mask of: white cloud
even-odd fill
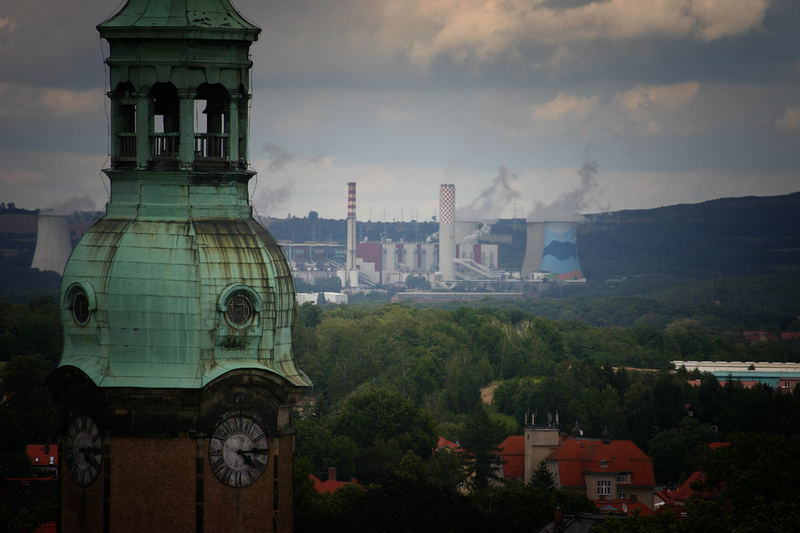
[[[693,0],[690,5],[691,16],[699,23],[699,34],[702,39],[710,41],[725,37],[744,33],[760,24],[771,0],[734,1],[722,0]]]
[[[638,85],[616,96],[622,107],[634,112],[643,111],[665,111],[672,110],[688,102],[698,93],[699,83],[693,81],[678,84],[657,86],[653,85]]]
[[[102,89],[77,90],[47,88],[29,84],[19,83],[6,83],[0,82],[0,116],[15,116],[53,114],[64,117],[79,114],[103,105],[105,97]]]
[[[415,64],[426,66],[439,56],[447,55],[459,62],[471,61],[480,63],[508,53],[514,53],[520,43],[527,42],[551,45],[602,40],[620,41],[645,38],[662,37],[711,41],[748,32],[757,27],[762,21],[771,0],[739,0],[732,2],[717,0],[614,0],[590,2],[582,6],[559,9],[552,2],[517,0],[498,1],[492,0],[418,0],[417,5],[407,2],[406,17],[415,17],[425,21],[418,33],[412,36],[408,55]]]
[[[554,121],[569,116],[581,117],[585,115],[594,108],[599,99],[596,97],[583,98],[560,93],[551,101],[543,104],[531,106],[531,113],[534,119],[544,121]]]
[[[800,131],[800,106],[796,107],[787,108],[784,113],[776,122],[778,128],[788,132]]]

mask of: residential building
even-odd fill
[[[585,494],[590,500],[625,500],[633,502],[640,502],[652,510],[655,481],[652,464],[649,457],[630,440],[589,439],[581,437],[567,439],[555,448],[546,458],[547,466],[553,474],[557,487]]]

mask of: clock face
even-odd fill
[[[79,416],[73,420],[68,429],[66,437],[64,454],[68,471],[72,480],[79,486],[89,486],[97,477],[101,468],[103,452],[100,432],[94,421],[89,416]]]
[[[269,445],[267,437],[264,431],[255,419],[246,415],[236,415],[225,418],[218,424],[210,440],[209,449],[209,458],[212,469],[217,478],[225,484],[232,487],[245,487],[257,481],[265,470],[269,459]]]

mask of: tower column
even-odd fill
[[[145,95],[140,94],[136,101],[136,168],[141,169],[146,168],[149,150],[151,126],[150,111],[150,99]]]
[[[231,94],[229,98],[228,128],[229,158],[230,166],[234,168],[238,168],[239,154],[239,102],[240,100],[239,95]]]
[[[192,165],[194,161],[195,138],[194,125],[194,92],[188,91],[179,91],[179,140],[178,163],[180,167],[188,167]]]
[[[238,122],[239,140],[238,149],[240,159],[244,161],[246,165],[249,156],[248,153],[248,108],[250,96],[249,94],[244,94],[239,98],[238,113]],[[232,122],[237,118],[232,117]]]

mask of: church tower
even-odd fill
[[[293,281],[286,260],[274,239],[252,216],[247,184],[255,174],[248,166],[248,103],[250,96],[250,46],[261,30],[246,20],[225,0],[128,0],[121,10],[97,27],[109,44],[111,131],[110,198],[105,215],[83,235],[64,269],[60,305],[65,344],[60,364],[50,379],[51,388],[64,407],[65,417],[62,441],[61,530],[95,532],[142,531],[196,532],[292,531],[294,433],[290,426],[291,405],[312,383],[295,365],[291,345],[295,301]]]

